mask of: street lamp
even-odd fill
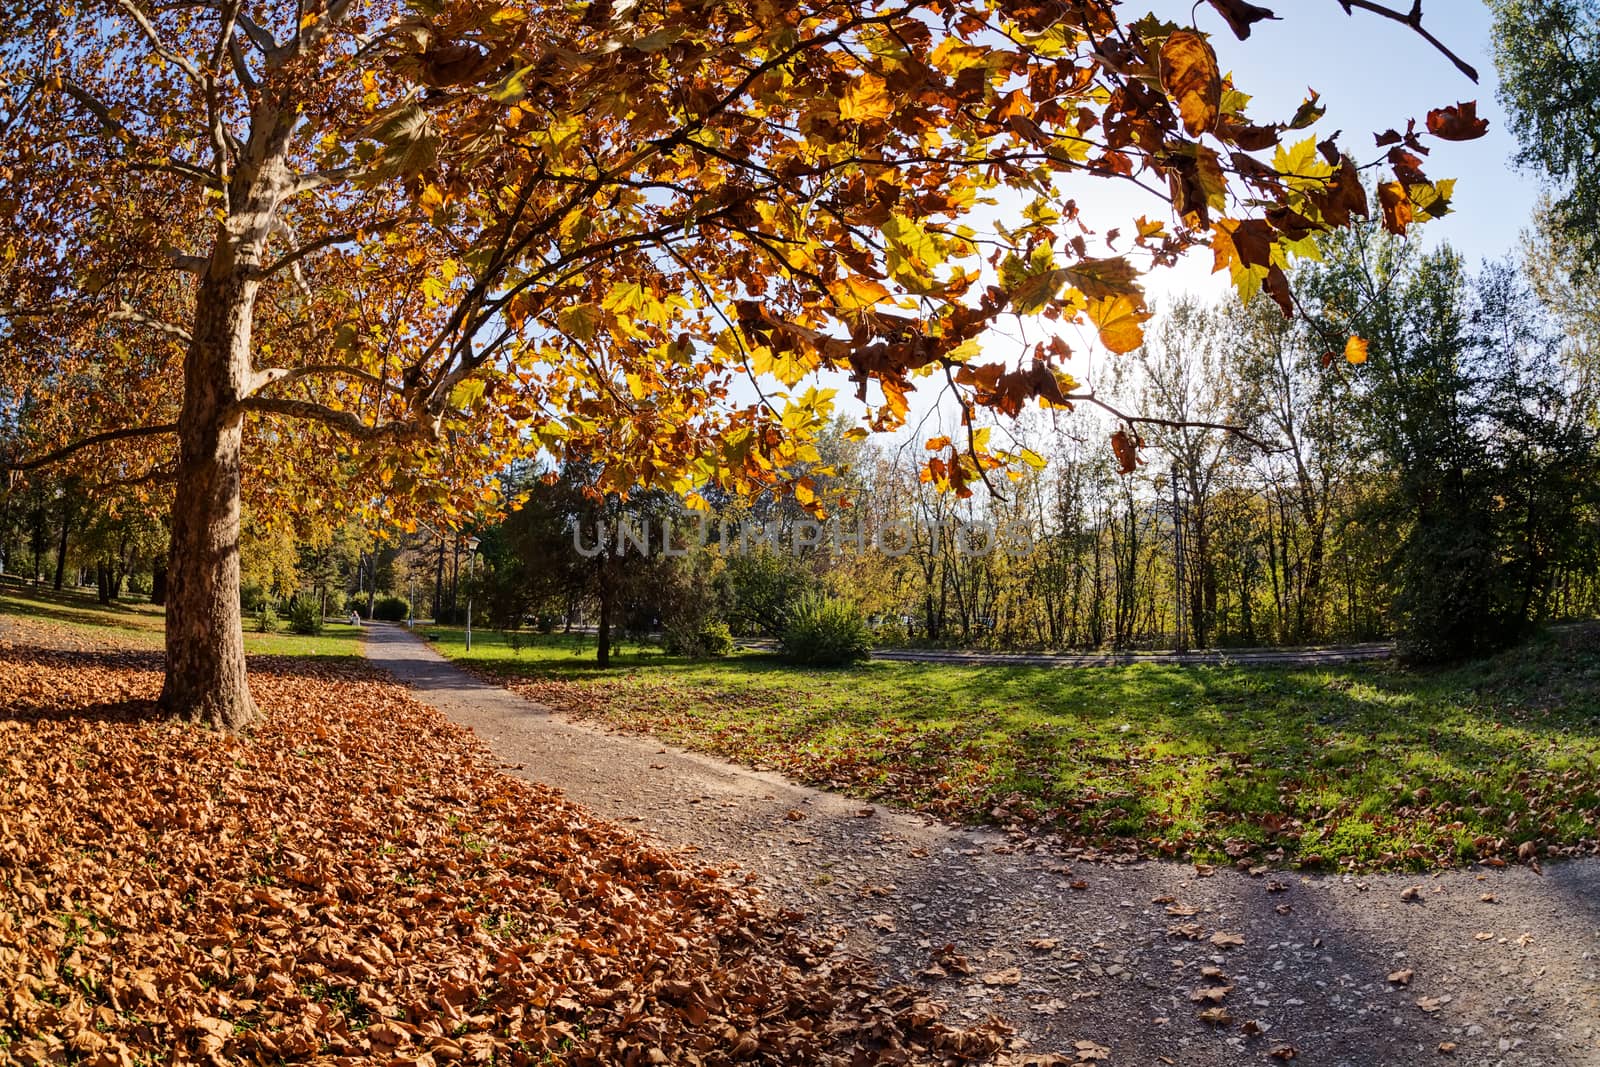
[[[465,628],[465,646],[467,652],[471,652],[474,579],[475,569],[475,556],[480,544],[479,537],[469,537],[466,542],[469,552],[469,595]]]

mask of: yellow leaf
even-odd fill
[[[1351,336],[1347,341],[1345,349],[1345,358],[1350,364],[1359,365],[1366,363],[1368,359],[1369,342],[1358,336]]]
[[[859,311],[869,309],[878,303],[890,299],[891,295],[888,289],[874,280],[853,275],[830,283],[827,289],[839,308],[848,311]]]
[[[839,108],[840,119],[847,121],[868,122],[888,118],[893,108],[885,81],[879,76],[868,74],[853,80],[840,101]]]
[[[1140,347],[1144,338],[1141,324],[1149,318],[1149,312],[1145,310],[1141,302],[1126,294],[1090,301],[1088,312],[1090,320],[1097,328],[1102,343],[1115,354],[1124,354]]]

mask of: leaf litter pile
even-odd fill
[[[495,759],[471,736],[365,665],[264,658],[253,663],[253,688],[269,720],[248,739],[224,738],[158,718],[152,700],[159,688],[159,658],[151,653],[62,651],[0,642],[0,1061],[100,1065],[207,1063],[786,1064],[957,1063],[1005,1058],[1003,1029],[951,1030],[914,991],[878,987],[861,964],[827,958],[748,890],[709,870],[694,869],[543,788],[499,773]]]

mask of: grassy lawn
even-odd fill
[[[158,649],[163,645],[164,609],[143,601],[129,600],[108,606],[100,604],[95,596],[74,591],[26,590],[8,586],[0,588],[0,628],[6,615],[17,616],[66,631],[86,641]],[[246,617],[244,639],[247,654],[304,657],[358,657],[361,629],[342,622],[328,622],[321,636],[302,636],[283,631],[270,634],[254,633],[253,620]]]
[[[793,669],[766,655],[742,654],[724,661],[692,662],[630,647],[605,672],[593,667],[593,639],[549,635],[516,653],[496,632],[476,632],[470,657],[457,630],[433,629],[442,652],[569,712],[860,795],[966,820],[1038,823],[1088,847],[1248,863],[1417,868],[1516,858],[1525,841],[1545,857],[1593,847],[1600,824],[1600,628],[1560,631],[1492,661],[1448,671],[1409,672],[1384,663],[1310,669],[1141,666],[1060,670],[877,662],[839,671]]]

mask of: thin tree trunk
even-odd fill
[[[601,566],[599,586],[599,606],[596,662],[599,667],[608,667],[611,653],[611,592],[604,564]]]
[[[203,285],[197,304],[194,335],[185,360],[185,399],[179,422],[180,451],[168,571],[168,608],[166,618],[166,674],[160,705],[170,713],[222,730],[237,731],[258,720],[258,712],[247,682],[241,620],[239,555],[242,416],[236,405],[248,389],[250,321],[255,285],[240,272],[215,266]]]
[[[54,579],[54,590],[59,591],[63,590],[66,567],[69,535],[71,524],[71,509],[68,498],[64,498],[62,503],[59,536],[57,548],[57,558]]]
[[[168,579],[167,565],[163,562],[154,566],[152,575],[151,604],[160,606],[166,604]]]

